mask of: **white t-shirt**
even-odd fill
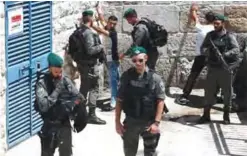
[[[197,31],[196,40],[196,55],[201,55],[201,53],[200,48],[203,42],[205,37],[206,37],[207,33],[212,31],[214,30],[214,26],[212,25],[202,25],[199,23],[198,22],[195,26]]]

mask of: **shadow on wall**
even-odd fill
[[[191,21],[189,19],[186,24],[185,31],[185,32],[180,43],[179,48],[177,54],[174,59],[173,63],[172,63],[170,71],[168,77],[166,81],[166,90],[168,95],[170,95],[170,91],[169,87],[170,87],[176,71],[178,70],[176,70],[178,67],[178,63],[182,49],[183,48],[188,35],[188,33],[190,26]],[[177,73],[176,75],[178,75]],[[178,84],[177,82],[176,84]],[[177,78],[176,79],[177,81]]]

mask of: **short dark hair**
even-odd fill
[[[210,11],[211,12],[206,13],[205,18],[209,23],[212,23],[215,19],[215,13],[214,13]]]
[[[137,17],[137,13],[135,9],[130,8],[126,10],[124,14],[124,18],[133,17]]]
[[[118,18],[115,16],[113,15],[109,17],[108,20],[117,21],[118,21]]]

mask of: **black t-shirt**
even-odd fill
[[[111,50],[112,52],[112,60],[117,61],[119,60],[118,51],[118,39],[116,30],[110,30],[109,33],[109,37],[111,38],[112,44]]]

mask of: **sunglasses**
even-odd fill
[[[144,59],[133,59],[132,62],[135,63],[138,61],[139,63],[143,63]]]

